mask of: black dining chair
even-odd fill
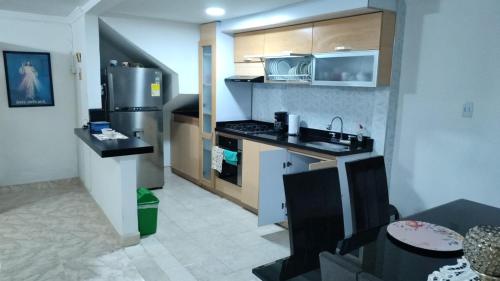
[[[344,227],[338,168],[328,168],[283,176],[289,229],[291,256],[283,261],[282,269],[280,275],[280,280],[286,280],[309,271],[320,268],[319,258],[320,252],[326,251],[335,252],[339,241],[344,238]]]
[[[392,219],[399,220],[399,212],[394,206],[389,203],[388,188],[384,158],[383,156],[378,156],[345,163],[346,172],[349,190],[351,208],[350,209],[353,220],[353,234],[342,241],[339,246],[339,254],[344,255],[354,251],[376,239],[378,234],[378,228],[389,223]]]
[[[354,223],[353,233],[366,231],[389,223],[392,215],[395,220],[399,219],[399,213],[395,207],[389,204],[388,188],[384,157],[378,156],[376,157],[368,158],[344,163],[345,164],[350,196],[351,210]]]

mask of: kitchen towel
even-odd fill
[[[237,166],[238,160],[237,152],[232,151],[224,149],[223,156],[224,154],[224,161],[229,164],[235,166]]]
[[[224,149],[221,148],[217,146],[213,146],[212,149],[212,162],[211,167],[216,170],[220,173],[222,170],[222,163],[224,156]]]

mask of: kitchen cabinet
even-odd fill
[[[199,182],[200,145],[199,144],[200,139],[199,124],[198,118],[179,114],[173,114],[171,125],[171,159],[172,171],[177,174],[195,183]]]
[[[199,164],[200,168],[200,185],[212,191],[214,187],[214,173],[211,167],[211,152],[215,137],[214,131],[215,125],[215,109],[216,77],[216,62],[215,58],[216,50],[216,34],[217,22],[201,25],[200,31],[201,31],[199,46],[199,110],[200,114],[199,119],[200,141],[200,160]]]
[[[338,54],[335,64],[331,64],[330,68],[336,68],[339,75],[335,76],[335,71],[331,71],[332,77],[323,78],[316,77],[317,80],[334,81],[334,83],[323,84],[319,81],[318,85],[349,86],[385,86],[390,84],[392,63],[392,56],[395,28],[395,15],[391,12],[379,12],[369,14],[347,17],[313,23],[313,44],[312,51],[317,58],[323,54],[344,53],[344,51],[351,51],[350,54]],[[376,56],[372,63],[360,62],[367,65],[368,69],[373,66],[374,70],[362,70],[350,71],[351,66],[356,65],[360,65],[359,61],[370,56],[362,54],[371,52],[376,52]],[[344,77],[338,76],[343,73],[347,76],[351,75],[351,77]],[[322,72],[318,75],[321,75],[328,72]],[[362,53],[361,57],[357,53]]]
[[[321,54],[316,54],[313,63],[312,85],[335,86],[375,87],[378,85],[379,59],[379,50],[370,50],[368,51],[353,51],[337,52]]]
[[[312,49],[312,23],[296,25],[266,30],[265,34],[264,51],[264,56],[278,56],[287,53],[310,54]]]
[[[253,141],[243,140],[242,179],[241,197],[240,199],[242,204],[247,208],[255,212],[258,210],[259,188],[259,178],[260,172],[259,168],[260,158],[260,152],[267,151],[279,150],[280,148],[273,146]]]
[[[235,75],[242,75],[261,76],[265,76],[265,72],[264,65],[262,62],[251,62],[249,63],[235,63]]]
[[[239,33],[234,35],[234,63],[255,62],[260,62],[260,57],[264,56],[264,45],[265,35],[263,31],[259,31],[255,32],[251,32]]]
[[[286,204],[283,181],[283,175],[297,173],[319,168],[336,167],[336,160],[322,159],[309,156],[302,153],[298,153],[282,148],[273,150],[260,152],[259,158],[259,180],[258,223],[259,226],[276,223],[286,222],[287,218]]]
[[[341,18],[318,22],[314,23],[313,32],[313,53],[328,53],[346,49],[351,50],[378,50],[380,46],[380,39],[382,24],[382,12]]]

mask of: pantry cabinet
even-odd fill
[[[214,189],[214,173],[211,167],[211,154],[213,144],[215,140],[214,130],[216,121],[215,113],[216,97],[216,83],[217,79],[216,74],[216,34],[217,22],[201,25],[200,30],[199,55],[199,110],[200,114],[199,118],[200,146],[199,177],[201,186],[210,190]]]

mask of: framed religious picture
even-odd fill
[[[52,82],[50,53],[38,52],[29,52],[3,51],[4,63],[9,107],[27,107],[50,106],[54,106],[53,86]]]

